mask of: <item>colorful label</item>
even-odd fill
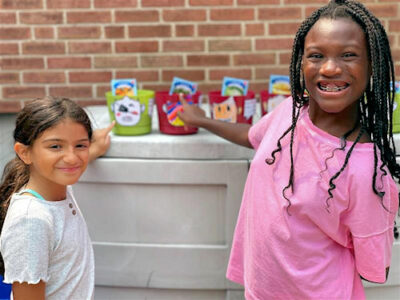
[[[183,111],[183,107],[181,102],[180,101],[176,102],[167,101],[165,108],[164,108],[167,115],[168,122],[173,126],[178,127],[182,127],[184,126],[184,122],[179,118],[178,113],[179,111]],[[192,101],[190,97],[186,97],[188,105],[193,105],[194,102]]]
[[[117,123],[123,126],[133,126],[137,124],[140,120],[141,116],[145,109],[145,105],[134,99],[127,97],[125,97],[120,100],[118,100],[113,103],[111,108],[114,114]]]
[[[291,93],[290,80],[289,76],[277,75],[272,75],[270,76],[269,87],[269,92],[270,94],[281,95],[290,95]]]
[[[136,79],[116,79],[111,81],[112,91],[112,95],[115,96],[124,96],[133,97],[137,95],[137,86]]]
[[[177,77],[174,77],[170,88],[169,95],[182,93],[188,95],[186,94],[192,95],[196,93],[197,88],[197,84],[193,82]]]
[[[233,97],[229,97],[228,99],[220,103],[214,103],[213,106],[213,119],[231,123],[235,123],[237,122],[237,118],[238,110],[236,104],[236,103]]]
[[[249,82],[246,80],[228,77],[224,77],[221,94],[223,96],[243,96],[247,95]]]

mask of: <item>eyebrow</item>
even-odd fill
[[[55,138],[51,138],[44,140],[43,143],[50,142],[61,142],[65,141],[63,139]],[[89,138],[83,138],[85,139],[80,139],[76,142],[80,142],[89,141]]]

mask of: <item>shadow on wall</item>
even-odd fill
[[[1,140],[0,147],[0,171],[2,175],[4,167],[7,162],[14,157],[13,144],[13,137],[12,137],[15,124],[15,114],[0,114],[0,142]]]

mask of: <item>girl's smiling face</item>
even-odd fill
[[[302,66],[306,88],[310,96],[310,111],[314,116],[327,117],[335,113],[335,118],[340,116],[346,120],[353,119],[349,121],[355,120],[357,115],[357,105],[367,86],[371,72],[371,70],[365,34],[360,26],[352,20],[344,18],[334,19],[323,18],[317,21],[310,30],[305,38],[304,51]]]
[[[35,140],[33,144],[28,150],[28,155],[25,162],[29,164],[30,168],[30,183],[39,184],[39,186],[45,186],[48,190],[63,191],[67,185],[71,185],[78,181],[79,178],[86,168],[88,163],[90,142],[87,131],[83,125],[70,119],[65,119],[56,125],[47,129]]]

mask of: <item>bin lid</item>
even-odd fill
[[[154,106],[152,117],[152,132],[146,135],[130,136],[120,136],[110,133],[111,137],[111,144],[109,149],[103,157],[118,158],[140,158],[147,159],[151,158],[158,159],[191,159],[195,160],[200,159],[252,159],[255,150],[234,144],[201,128],[197,133],[189,135],[169,135],[161,133],[158,128],[158,120],[157,113]],[[85,108],[91,120],[94,129],[107,127],[110,123],[110,119],[107,106],[89,106]],[[210,109],[202,107],[208,114]]]

